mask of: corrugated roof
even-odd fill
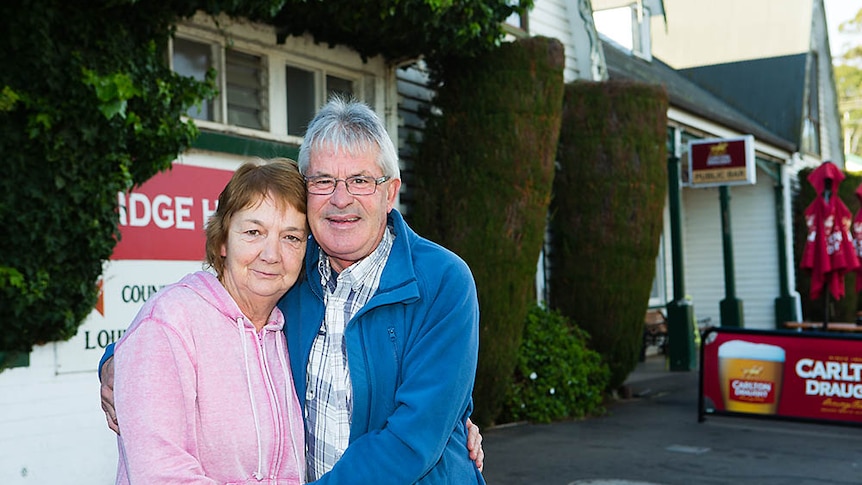
[[[680,73],[719,97],[781,137],[799,143],[800,141],[806,79],[806,67],[807,53],[683,69]]]
[[[602,44],[610,80],[629,80],[665,86],[671,105],[738,132],[753,135],[757,140],[791,152],[798,151],[798,144],[793,141],[799,136],[792,139],[783,137],[772,131],[688,78],[656,58],[650,61],[634,56],[611,43],[603,40]]]

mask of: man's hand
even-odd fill
[[[114,398],[113,394],[114,376],[113,356],[106,360],[102,367],[100,375],[101,377],[101,385],[100,389],[101,399],[101,406],[105,413],[109,428],[120,435],[119,427],[114,406]],[[475,432],[478,434],[478,427]],[[479,441],[481,444],[481,436]]]
[[[482,436],[479,431],[479,428],[468,417],[466,423],[468,434],[467,447],[470,454],[470,458],[474,461],[477,468],[481,473],[483,471],[484,463],[484,451],[481,444],[482,442]]]

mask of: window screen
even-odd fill
[[[228,123],[234,125],[250,128],[264,130],[268,129],[266,106],[266,77],[262,61],[260,57],[231,50],[227,50],[226,55],[226,82]]]

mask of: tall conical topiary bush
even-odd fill
[[[555,177],[553,201],[551,205],[550,304],[590,333],[592,345],[606,360],[611,370],[610,388],[619,387],[634,368],[639,357],[645,311],[648,303],[662,227],[663,209],[667,187],[666,135],[668,98],[661,86],[615,82],[577,82],[566,86],[563,121],[558,154],[560,168]]]
[[[443,79],[433,103],[440,114],[428,117],[422,143],[417,147],[415,201],[411,220],[419,232],[456,252],[470,265],[477,283],[480,307],[480,354],[474,395],[476,404],[473,420],[484,425],[491,424],[502,408],[515,366],[526,314],[536,303],[535,278],[536,266],[542,245],[554,171],[554,162],[562,110],[564,53],[562,44],[556,39],[536,37],[503,44],[498,50],[468,62],[451,59],[438,64]]]

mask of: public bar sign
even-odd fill
[[[688,144],[689,172],[689,186],[694,187],[703,187],[727,185],[744,185],[756,183],[756,165],[754,153],[754,139],[752,134],[734,138],[691,140]]]
[[[700,414],[728,414],[845,424],[862,425],[862,338],[850,334],[782,331],[765,331],[716,328],[706,332],[702,349]]]

